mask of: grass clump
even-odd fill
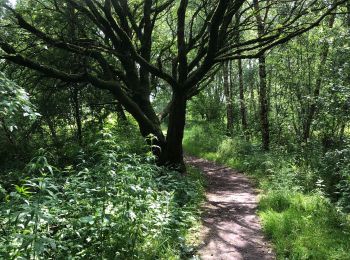
[[[300,193],[292,193],[280,191],[270,191],[261,198],[260,205],[260,216],[262,220],[265,233],[269,239],[271,239],[275,247],[276,252],[279,259],[340,259],[349,259],[350,239],[350,229],[343,216],[337,212],[327,199],[318,194],[307,195]]]

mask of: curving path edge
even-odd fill
[[[203,227],[201,231],[200,238],[202,242],[198,249],[198,254],[200,259],[207,260],[271,260],[276,258],[268,241],[263,236],[259,219],[256,213],[257,209],[257,192],[253,189],[252,184],[248,178],[242,174],[227,167],[221,166],[203,159],[187,156],[186,161],[188,164],[200,169],[205,175],[207,182],[206,202],[203,206],[203,214],[202,219]]]

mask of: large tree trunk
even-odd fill
[[[229,77],[229,64],[230,63],[227,62],[223,63],[223,68],[224,92],[226,103],[227,126],[227,133],[230,137],[232,135],[233,131],[234,118],[233,113],[232,95],[232,91],[230,86]]]
[[[186,115],[187,95],[180,90],[174,92],[169,110],[169,121],[166,139],[161,130],[161,125],[160,121],[152,109],[149,101],[144,97],[142,101],[138,100],[141,104],[139,107],[128,102],[124,104],[125,108],[135,119],[138,123],[141,135],[146,138],[151,148],[154,155],[156,156],[158,165],[162,166],[166,166],[179,171],[184,172],[185,170],[185,166],[183,156],[182,139],[183,139]],[[113,92],[118,100],[118,92]],[[138,112],[141,107],[142,113]]]
[[[269,126],[268,109],[267,85],[266,76],[266,60],[265,55],[262,55],[259,59],[259,77],[260,81],[259,83],[260,89],[259,93],[260,111],[261,132],[262,134],[262,146],[263,150],[267,151],[269,150],[270,138]]]
[[[173,96],[172,101],[171,107],[169,113],[169,122],[167,134],[165,143],[162,148],[160,156],[160,164],[165,165],[177,169],[182,172],[185,171],[185,167],[183,155],[183,148],[182,143],[184,132],[186,117],[186,109],[187,99],[184,94],[175,92]]]

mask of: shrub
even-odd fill
[[[213,124],[209,124],[204,126],[200,125],[196,125],[191,127],[186,130],[183,142],[185,151],[190,154],[198,156],[206,154],[204,153],[216,152],[221,142],[225,137],[222,133],[221,126]]]
[[[324,159],[322,166],[324,170],[320,172],[326,181],[327,186],[333,190],[333,194],[338,200],[338,205],[342,207],[345,212],[350,212],[350,146],[349,145],[341,149],[337,149],[330,151],[325,154]],[[334,194],[334,190],[336,191]]]
[[[60,171],[49,164],[47,159],[42,153],[32,160],[26,169],[31,177],[11,191],[0,188],[2,202],[0,209],[0,259],[38,259],[51,258],[64,259],[68,258],[81,259],[168,259],[180,257],[186,247],[184,238],[198,217],[198,205],[203,197],[202,183],[197,174],[190,171],[188,177],[154,166],[152,157],[143,156],[127,153],[117,144],[112,135],[105,133],[100,140],[91,145],[87,152],[80,155],[80,164],[67,166]]]

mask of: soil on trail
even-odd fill
[[[252,184],[247,177],[227,167],[224,167],[205,160],[192,157],[187,157],[187,163],[200,169],[205,174],[207,181],[206,203],[203,207],[204,212],[202,217],[203,227],[201,231],[201,239],[202,243],[199,247],[198,252],[200,259],[231,260],[241,259],[248,260],[265,260],[276,259],[268,242],[263,236],[259,219],[256,213],[257,207],[257,192],[252,188]]]

